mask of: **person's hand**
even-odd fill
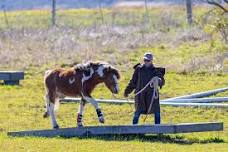
[[[161,90],[163,86],[164,85],[164,81],[160,78],[159,79],[159,85]]]
[[[128,94],[126,93],[124,93],[124,97],[127,98],[128,96]]]
[[[161,88],[162,84],[163,83],[161,78],[160,77],[158,82],[160,83],[158,83]]]

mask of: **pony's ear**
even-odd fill
[[[106,66],[104,70],[105,73],[109,73],[110,72],[114,73],[117,77],[117,79],[120,79],[120,75],[117,69],[116,69],[111,66]]]
[[[109,66],[107,66],[106,68],[105,66],[105,71],[108,72],[109,72],[113,69]]]

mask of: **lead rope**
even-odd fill
[[[151,100],[150,105],[147,112],[146,116],[143,121],[144,122],[145,122],[149,113],[150,112],[155,99],[158,99],[159,98],[159,94],[158,90],[159,86],[159,80],[160,78],[156,76],[157,77],[153,77],[150,82],[150,87],[153,88],[153,94]]]
[[[153,88],[153,94],[151,100],[150,105],[147,112],[146,116],[143,121],[145,122],[147,118],[147,116],[151,109],[154,101],[156,98],[157,100],[159,96],[158,94],[159,79],[161,79],[157,76],[154,77],[140,90],[136,93],[135,94],[134,96],[136,96],[140,94],[149,86],[151,88]],[[133,113],[133,109],[129,101],[130,97],[127,97],[126,100],[128,101],[132,111]],[[117,98],[114,94],[112,94],[115,99],[119,99],[121,98]]]

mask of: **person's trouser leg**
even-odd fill
[[[138,122],[141,112],[137,111],[134,113],[133,121],[133,125],[136,124],[138,124]]]
[[[154,115],[155,119],[154,117],[155,124],[160,124],[161,121],[160,112],[155,112]]]

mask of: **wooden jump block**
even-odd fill
[[[4,84],[9,85],[19,85],[19,81],[23,79],[24,79],[24,72],[20,71],[0,71],[0,80],[4,80]]]
[[[65,128],[53,130],[36,130],[26,131],[12,132],[8,132],[9,137],[10,136],[17,136],[21,137],[26,136],[47,137],[58,137],[56,136],[65,137],[71,137],[86,136],[107,135],[119,135],[140,134],[165,134],[186,133],[198,132],[217,131],[222,131],[223,129],[223,123],[219,122],[207,122],[205,123],[193,123],[171,124],[149,125],[133,125],[111,126],[91,126],[83,127],[69,128]]]

